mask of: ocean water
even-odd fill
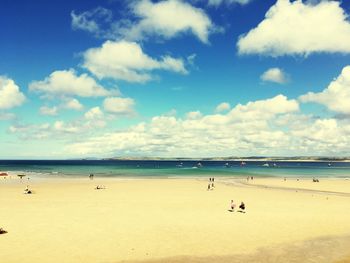
[[[231,177],[245,177],[249,176],[260,177],[295,177],[306,178],[319,177],[350,178],[350,163],[340,162],[268,162],[268,168],[265,161],[247,161],[243,167],[239,161],[171,161],[131,160],[133,161],[102,160],[0,160],[0,172],[7,172],[12,175],[21,174],[23,173],[32,177],[87,177],[91,172],[97,177],[155,177],[159,178],[176,177],[206,177],[210,176]]]

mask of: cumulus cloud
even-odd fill
[[[135,103],[133,99],[129,98],[111,97],[104,99],[103,106],[105,111],[111,113],[115,115],[123,116],[131,116],[135,114],[134,107]]]
[[[13,80],[8,78],[4,76],[0,76],[0,110],[9,109],[22,105],[26,99],[24,94],[20,91],[20,89]]]
[[[350,24],[348,20],[348,16],[341,7],[339,1],[321,1],[316,4],[304,3],[300,0],[295,1],[285,0],[278,0],[276,4],[271,7],[266,14],[264,19],[259,25],[240,37],[237,44],[239,54],[260,54],[268,56],[297,55],[306,55],[316,52],[326,52],[333,53],[337,52],[346,53],[350,53]]]
[[[253,155],[344,155],[350,151],[350,119],[322,118],[302,114],[299,110],[298,101],[286,98],[283,94],[274,97],[236,105],[226,112],[205,115],[197,111],[186,113],[184,117],[160,115],[127,128],[115,130],[103,129],[108,119],[107,111],[98,107],[89,108],[80,119],[73,121],[66,121],[58,120],[52,123],[24,125],[17,124],[10,127],[9,132],[15,134],[23,139],[38,139],[43,140],[62,139],[66,146],[62,148],[62,153],[68,153],[72,156],[105,156],[124,155],[147,156],[177,156],[192,157]],[[119,103],[111,103],[113,107]]]
[[[118,93],[118,90],[107,90],[96,82],[95,80],[86,74],[77,75],[73,69],[68,70],[62,70],[53,72],[47,77],[43,80],[39,81],[33,81],[29,86],[29,90],[39,92],[49,96],[55,96],[57,95],[66,96],[97,97],[102,96],[106,96]]]
[[[57,139],[76,140],[83,135],[85,136],[94,134],[99,131],[106,126],[106,119],[104,114],[99,107],[93,107],[86,112],[82,117],[72,121],[68,121],[58,120],[51,123],[46,122],[42,124],[27,124],[17,123],[9,127],[8,131],[13,134],[15,134],[20,138],[24,140],[34,140],[43,139],[52,140]],[[54,107],[52,108],[47,107],[47,113],[43,110],[45,114],[52,115],[51,110],[54,114]]]
[[[279,151],[289,147],[290,139],[285,131],[285,127],[276,128],[277,126],[274,122],[277,117],[298,112],[298,103],[294,100],[288,100],[283,94],[266,100],[250,102],[245,105],[238,105],[225,114],[202,115],[199,111],[187,113],[185,119],[162,115],[153,117],[149,122],[143,122],[124,130],[108,133],[68,145],[66,149],[77,154],[132,154],[174,156],[209,156],[235,154],[265,153]],[[281,105],[271,107],[277,102]]]
[[[191,32],[202,42],[207,43],[210,32],[215,31],[215,27],[205,12],[201,9],[193,6],[185,1],[177,0],[169,0],[154,2],[147,0],[141,0],[139,1],[132,1],[128,9],[128,15],[134,19],[125,19],[111,22],[111,11],[101,8],[96,9],[78,14],[74,12],[71,13],[72,19],[72,25],[73,29],[78,29],[88,31],[96,36],[111,39],[126,39],[136,41],[142,40],[151,37],[160,37],[164,39],[169,39],[177,36],[183,33]]]
[[[104,116],[104,115],[100,108],[98,107],[94,107],[92,108],[84,114],[85,119],[90,120],[102,119]]]
[[[190,111],[192,112],[188,112],[186,115],[186,118],[189,119],[198,119],[202,117],[202,115],[200,111]]]
[[[288,81],[288,77],[287,75],[282,69],[278,68],[271,68],[267,70],[266,70],[260,77],[262,81],[268,82],[272,82],[280,84],[284,84]]]
[[[330,83],[328,87],[321,92],[318,93],[310,92],[300,97],[300,100],[305,103],[308,102],[313,102],[321,104],[327,107],[328,109],[337,113],[349,115],[350,113],[350,66],[345,66],[340,75],[334,80]]]
[[[116,42],[110,41],[106,41],[101,47],[88,49],[84,54],[84,62],[83,66],[99,78],[110,78],[123,80],[131,82],[145,82],[151,80],[153,77],[150,72],[154,70],[165,70],[187,75],[187,71],[185,68],[183,60],[166,55],[162,57],[158,60],[151,57],[144,53],[140,45],[134,42],[120,41]]]
[[[71,99],[66,99],[63,105],[61,106],[66,109],[76,110],[78,111],[83,109],[84,107],[78,100],[74,98],[69,98]]]
[[[223,112],[229,110],[231,107],[229,103],[225,102],[222,103],[221,103],[216,107],[215,111],[218,112]]]

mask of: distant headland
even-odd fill
[[[228,157],[217,157],[199,158],[171,157],[138,157],[118,157],[104,158],[101,160],[115,160],[124,161],[131,160],[129,161],[139,160],[150,161],[154,160],[159,161],[214,161],[255,161],[276,162],[350,162],[350,157],[344,157],[310,156],[304,156],[282,157],[255,156],[243,157],[232,156]]]

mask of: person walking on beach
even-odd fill
[[[240,211],[239,212],[245,213],[245,205],[243,201],[242,201],[239,207]]]
[[[234,212],[234,210],[236,206],[236,205],[232,199],[231,201],[231,206],[230,204],[231,208],[231,212]]]
[[[209,190],[207,191],[211,190],[211,186],[209,182],[207,190]]]

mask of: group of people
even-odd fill
[[[245,202],[244,204],[243,200],[239,206],[239,208],[238,212],[245,213]],[[231,208],[231,210],[229,211],[233,212],[235,211],[236,205],[233,200],[231,200],[231,206],[230,204]]]
[[[209,192],[209,190],[213,190],[215,188],[214,181],[216,179],[212,178],[209,178],[209,181],[207,189]]]
[[[247,181],[252,180],[254,180],[254,177],[252,176],[248,176],[247,179]]]

